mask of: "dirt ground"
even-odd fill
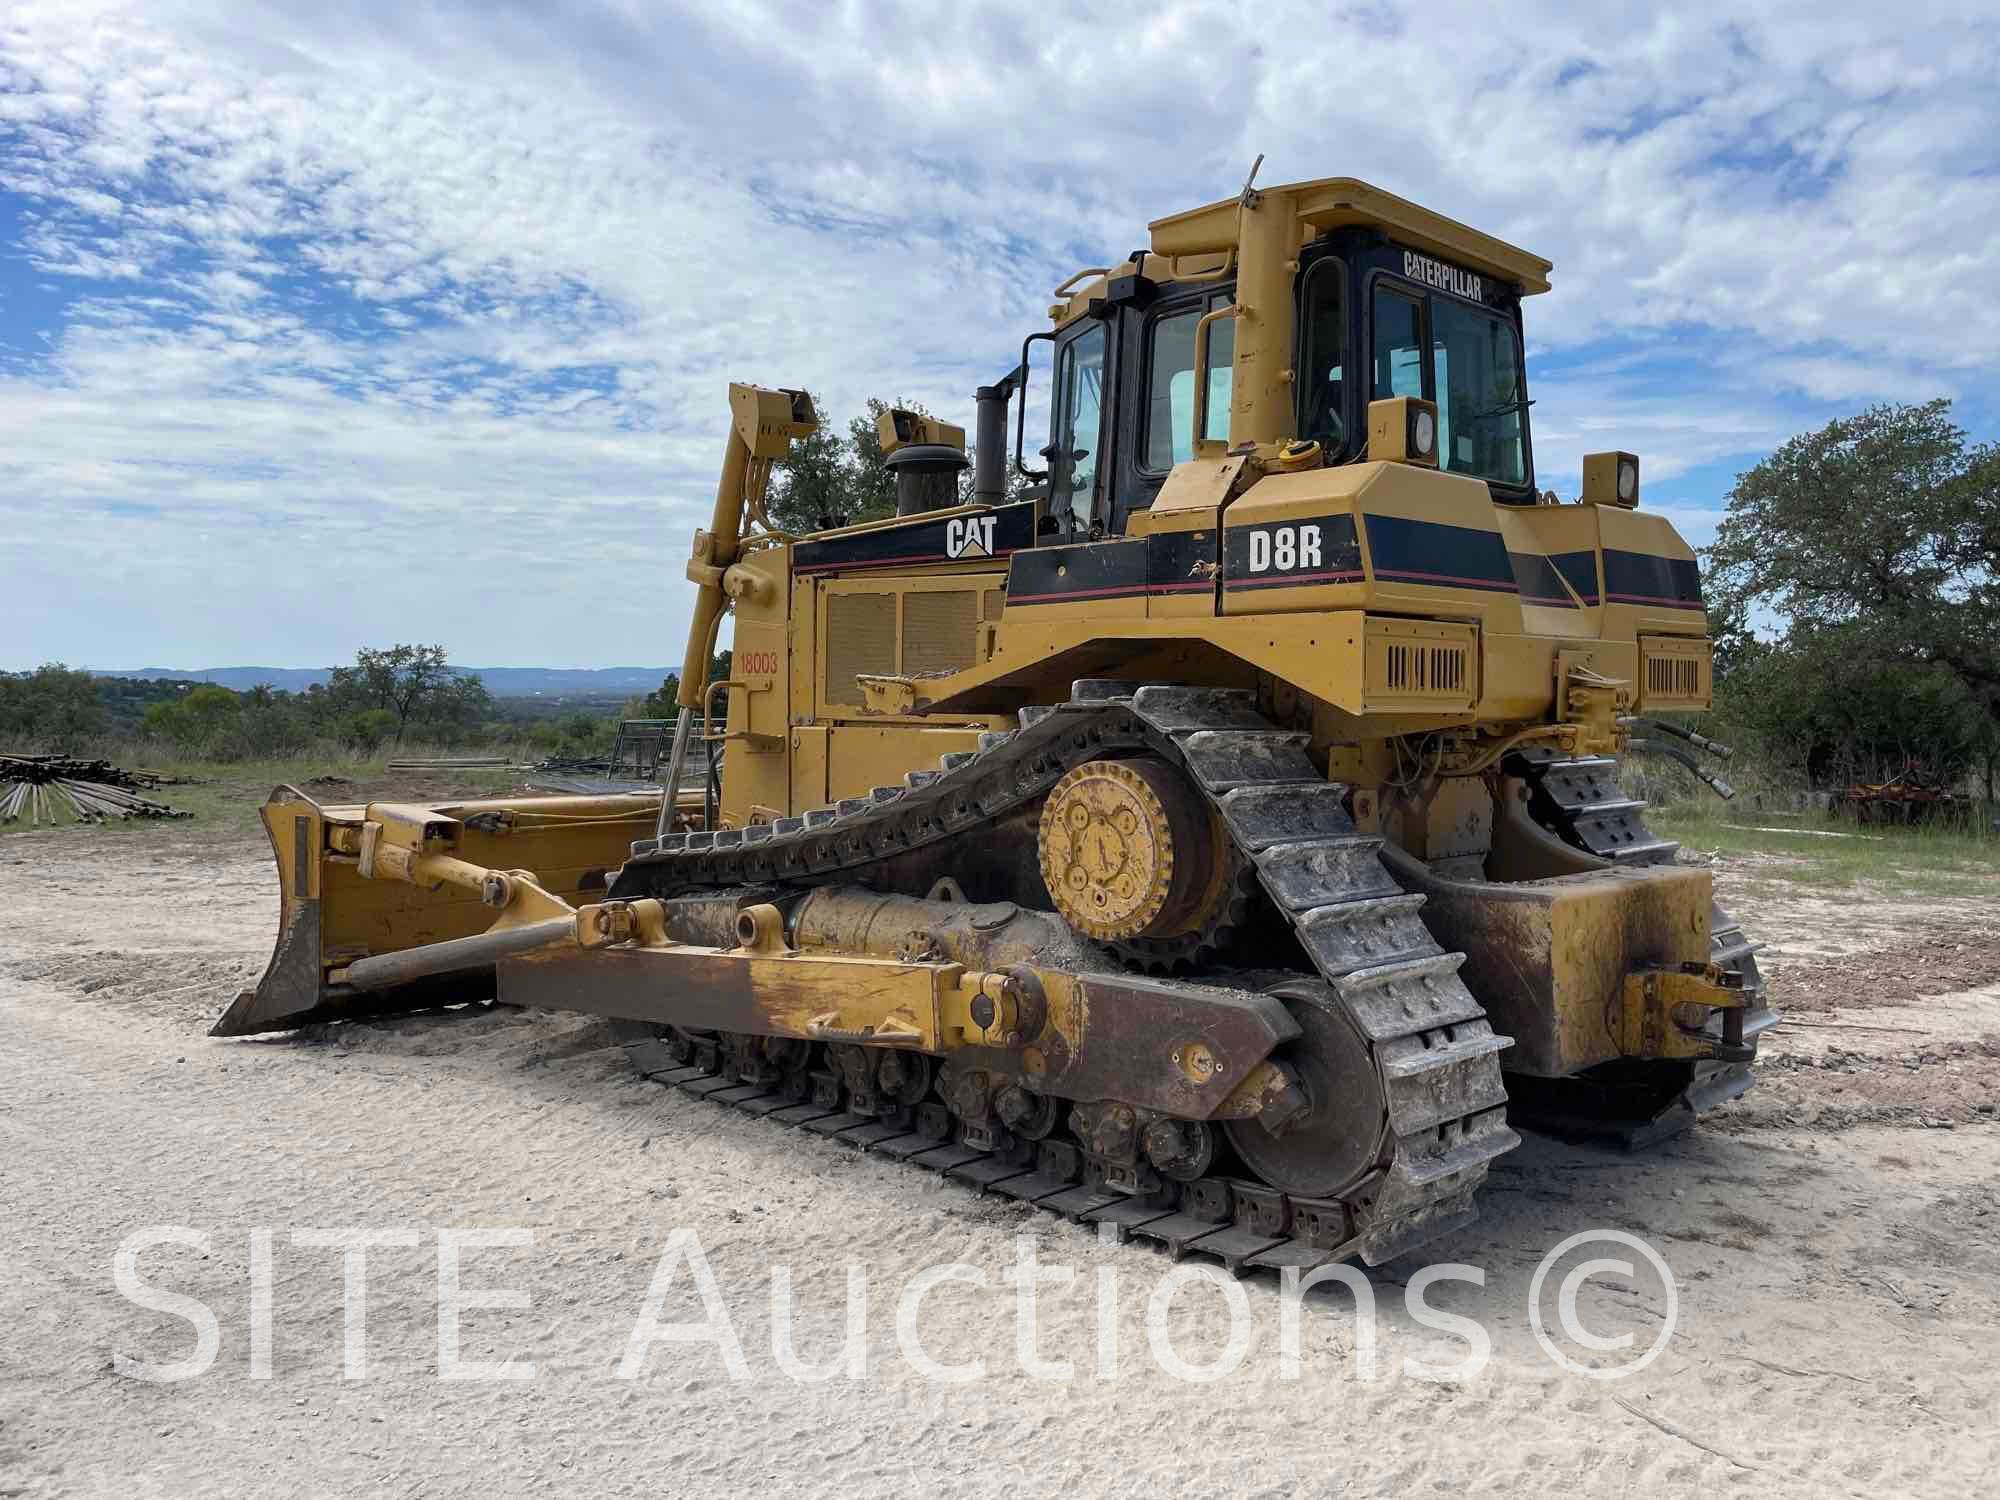
[[[1197,1365],[1227,1355],[1234,1294],[1197,1273],[1170,1284],[1165,1256],[636,1080],[604,1024],[556,1014],[480,1011],[246,1042],[208,1039],[206,1025],[261,970],[277,921],[262,842],[183,823],[139,832],[77,830],[0,839],[0,1205],[8,1254],[0,1288],[0,1495],[634,1493],[1319,1495],[1449,1493],[1961,1495],[1988,1487],[2000,1459],[2000,1124],[2000,945],[1987,900],[1853,901],[1761,880],[1754,856],[1717,863],[1721,893],[1773,947],[1762,957],[1788,1021],[1766,1039],[1758,1088],[1695,1131],[1641,1157],[1532,1137],[1495,1165],[1477,1224],[1367,1277],[1380,1323],[1368,1372],[1353,1293],[1335,1287],[1306,1297],[1286,1364],[1284,1296],[1268,1275],[1241,1282],[1242,1363],[1208,1384],[1180,1378],[1154,1349],[1148,1309],[1170,1353]],[[1603,1229],[1640,1237],[1666,1260],[1678,1303],[1652,1273],[1589,1278],[1575,1296],[1584,1332],[1666,1344],[1644,1370],[1610,1381],[1566,1369],[1538,1344],[1527,1314],[1536,1266],[1567,1235]],[[137,1257],[144,1283],[212,1308],[217,1350],[205,1372],[166,1384],[135,1378],[130,1361],[168,1364],[201,1345],[188,1319],[121,1294],[113,1276],[120,1245],[150,1226],[182,1226],[205,1242],[155,1244]],[[797,1358],[826,1366],[855,1322],[865,1372],[805,1384],[774,1353],[774,1272],[789,1268]],[[518,1230],[522,1242],[458,1250],[462,1292],[511,1289],[517,1303],[438,1310],[444,1231]],[[661,1267],[657,1322],[715,1333],[725,1316],[742,1349],[740,1380],[716,1343],[644,1343],[632,1378],[620,1375]],[[320,1230],[401,1234],[366,1251],[366,1298],[345,1299],[342,1248],[298,1242]],[[1042,1287],[1030,1345],[1010,1269],[1027,1250],[1072,1279]],[[1405,1298],[1482,1326],[1491,1358],[1476,1364],[1466,1327],[1420,1323]],[[1585,1371],[1625,1357],[1554,1333],[1553,1347]],[[523,1380],[446,1378],[457,1360],[514,1363]],[[921,1373],[905,1332],[938,1364],[984,1363],[962,1384]],[[268,1245],[268,1343],[254,1338],[258,1245]],[[718,1310],[705,1310],[680,1230],[697,1240]],[[963,1269],[913,1302],[912,1275],[954,1263]],[[1484,1275],[1425,1283],[1425,1265],[1447,1261]],[[1542,1288],[1550,1331],[1569,1258]]]

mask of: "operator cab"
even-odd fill
[[[1547,287],[1544,280],[1518,282],[1400,242],[1382,227],[1348,224],[1325,231],[1302,247],[1290,288],[1293,300],[1291,437],[1318,444],[1320,463],[1334,465],[1365,460],[1368,403],[1393,396],[1419,396],[1437,407],[1439,468],[1484,480],[1498,504],[1532,504],[1536,501],[1521,329],[1521,299]],[[1048,484],[1050,529],[1071,540],[1124,534],[1130,513],[1150,507],[1173,466],[1194,457],[1196,405],[1205,405],[1204,441],[1228,442],[1237,323],[1230,313],[1238,289],[1229,258],[1211,256],[1212,268],[1190,270],[1189,261],[1140,251],[1059,310],[1056,330],[1030,338],[1054,342],[1048,469],[1021,471]],[[1197,327],[1206,326],[1206,402],[1196,402]]]

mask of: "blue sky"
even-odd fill
[[[1951,395],[1975,437],[2000,437],[2000,22],[1990,5],[1764,4],[1750,21],[1699,5],[1224,5],[960,7],[485,3],[11,0],[0,29],[0,665],[319,665],[388,639],[442,639],[460,661],[553,665],[676,660],[691,596],[680,566],[711,499],[730,379],[812,387],[842,419],[871,394],[912,396],[970,425],[970,391],[1008,366],[1058,280],[1142,244],[1147,220],[1231,193],[1260,151],[1265,182],[1356,174],[1552,258],[1555,291],[1528,304],[1538,479],[1573,494],[1583,451],[1627,447],[1645,457],[1648,501],[1705,540],[1735,475],[1792,432],[1878,400]]]

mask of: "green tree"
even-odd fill
[[[823,529],[833,518],[847,517],[852,501],[854,477],[850,453],[837,430],[824,423],[813,435],[792,445],[789,457],[774,464],[765,510],[773,526],[796,535]],[[824,410],[816,395],[813,399],[816,410]]]
[[[668,673],[664,677],[660,688],[638,701],[630,717],[672,720],[677,718],[679,710],[677,701],[679,681],[678,673]]]
[[[1736,480],[1715,543],[1707,550],[1709,588],[1720,616],[1741,626],[1761,613],[1776,617],[1784,632],[1840,630],[1843,649],[1879,666],[1910,665],[1942,668],[1958,679],[1988,715],[2000,721],[2000,448],[1971,445],[1950,419],[1950,402],[1940,399],[1917,405],[1880,405],[1795,438]]]
[[[876,424],[880,417],[894,405],[924,416],[931,415],[923,406],[904,400],[888,402],[871,397],[865,404],[864,412],[848,423],[848,443],[851,454],[853,522],[878,519],[896,514],[896,500],[893,473],[889,468],[880,442]]]
[[[895,485],[879,439],[877,421],[893,406],[927,417],[932,415],[922,404],[902,397],[892,402],[870,397],[861,413],[848,422],[844,438],[831,424],[823,425],[813,436],[794,445],[791,457],[775,464],[765,511],[775,526],[798,535],[826,528],[827,523],[852,524],[893,516],[896,506]],[[970,469],[960,482],[961,498],[970,498]],[[1011,498],[1025,481],[1009,486]],[[815,408],[823,409],[815,396]]]
[[[222,742],[222,752],[227,758],[236,760],[285,756],[300,753],[311,741],[311,726],[295,700],[284,694],[276,694],[267,702],[257,702],[254,688],[245,700],[234,725]]]
[[[398,723],[395,713],[387,708],[367,708],[351,713],[340,724],[341,737],[351,748],[364,755],[373,755],[385,740],[397,731]]]
[[[392,715],[391,736],[398,744],[414,721],[439,729],[459,728],[475,722],[490,706],[491,698],[477,674],[461,674],[451,669],[443,646],[400,644],[384,649],[360,648],[354,666],[332,668],[328,694],[335,711],[350,718],[357,711],[380,710]]]
[[[1751,726],[1770,745],[1790,744],[1786,758],[1817,780],[1892,775],[1911,759],[1946,777],[1984,759],[1989,795],[2000,736],[2000,448],[1970,444],[1941,399],[1915,405],[1879,405],[1794,438],[1737,479],[1715,542],[1706,552],[1711,627],[1717,643],[1718,710]]]
[[[0,733],[48,743],[58,749],[67,749],[104,729],[106,716],[96,682],[89,673],[58,662],[45,664],[25,676],[0,678]]]
[[[233,728],[242,710],[242,701],[234,692],[215,684],[205,684],[194,688],[178,699],[154,704],[146,710],[142,720],[142,730],[148,735],[166,739],[185,751],[197,753],[212,750],[226,731]]]
[[[628,716],[672,720],[678,717],[679,674],[671,672],[665,675],[659,689],[643,698],[627,701]],[[711,659],[708,681],[712,683],[728,679],[732,668],[733,648],[721,648]]]

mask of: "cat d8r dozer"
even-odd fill
[[[1663,518],[1639,510],[1639,459],[1621,451],[1586,456],[1578,501],[1535,488],[1520,307],[1548,286],[1548,262],[1357,180],[1326,179],[1242,193],[1153,223],[1147,248],[1067,280],[1012,371],[976,395],[974,464],[958,427],[899,410],[881,421],[899,505],[894,518],[788,535],[764,511],[770,472],[819,421],[803,392],[737,385],[712,525],[695,535],[686,574],[697,587],[667,794],[327,807],[281,787],[264,810],[283,885],[283,928],[269,972],[217,1024],[229,1036],[488,998],[632,1022],[640,1070],[694,1094],[1235,1267],[1387,1259],[1468,1220],[1489,1162],[1518,1143],[1508,1113],[1643,1141],[1744,1090],[1758,1033],[1772,1021],[1748,941],[1619,787],[1618,758],[1635,729],[1709,744],[1647,714],[1707,708],[1712,668],[1694,555]],[[1052,344],[1046,469],[1023,455],[1030,348]],[[723,619],[734,617],[731,677],[704,682]],[[683,787],[698,721],[709,773]]]

